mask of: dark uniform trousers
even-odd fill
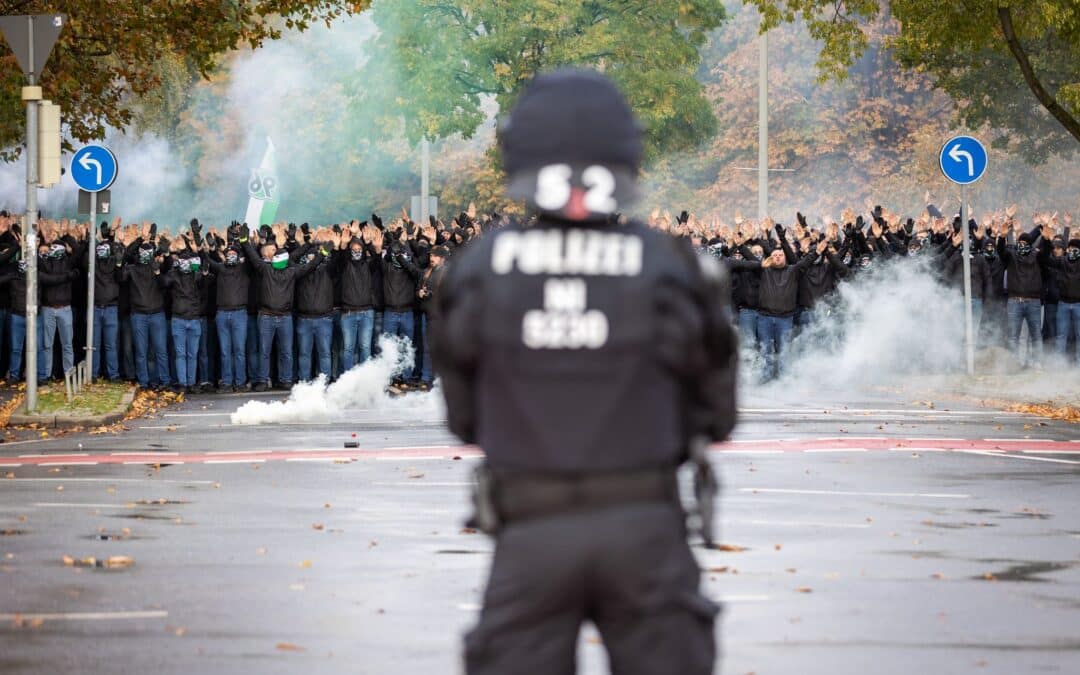
[[[716,657],[714,626],[719,607],[698,592],[700,571],[686,540],[685,516],[679,504],[660,502],[640,502],[519,521],[505,526],[497,535],[495,555],[479,624],[466,636],[466,662],[468,675],[559,675],[575,673],[576,649],[581,622],[590,620],[597,626],[609,655],[610,669],[614,675],[706,675],[712,673]]]

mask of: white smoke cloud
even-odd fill
[[[414,365],[414,350],[407,340],[383,335],[378,342],[382,353],[345,373],[334,383],[327,385],[325,377],[321,375],[314,381],[295,385],[286,400],[269,402],[251,401],[240,407],[230,418],[234,425],[282,424],[306,422],[328,422],[343,419],[350,410],[382,410],[390,412],[407,410],[411,416],[422,414],[439,418],[443,416],[441,395],[437,390],[395,398],[386,393],[386,388],[394,379]]]

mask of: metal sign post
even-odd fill
[[[71,164],[71,177],[82,191],[89,193],[89,203],[90,223],[88,235],[88,272],[86,350],[86,366],[89,371],[88,381],[92,383],[95,375],[93,365],[94,339],[94,308],[96,245],[96,235],[95,220],[98,214],[98,193],[107,191],[116,179],[118,172],[118,163],[114,154],[104,146],[90,145],[82,148],[73,156]],[[111,198],[106,194],[106,200]]]
[[[965,186],[978,181],[986,171],[988,160],[986,150],[979,141],[969,136],[958,136],[945,143],[939,154],[939,165],[946,178],[960,186],[960,215],[961,223],[965,309],[966,359],[968,375],[974,375],[974,348],[975,344],[971,280],[970,276],[971,266],[970,253],[971,249],[970,234],[965,215]]]
[[[37,223],[37,189],[39,180],[38,155],[38,102],[42,100],[42,89],[36,85],[67,18],[64,14],[0,16],[0,30],[15,56],[27,79],[27,85],[22,90],[22,100],[26,103],[27,123],[26,155],[27,179],[24,258],[27,262],[27,283],[25,359],[26,375],[26,411],[33,412],[37,406],[37,245],[36,227]]]
[[[85,348],[86,352],[86,366],[89,373],[87,380],[92,384],[96,376],[93,357],[94,353],[95,285],[95,275],[96,251],[95,239],[96,233],[95,220],[97,212],[97,192],[90,192],[90,221],[88,235],[88,272],[86,336]]]

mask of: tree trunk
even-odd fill
[[[1025,81],[1043,107],[1080,143],[1080,122],[1061,106],[1045,88],[1034,71],[1026,53],[1015,33],[1011,15],[1011,10],[1007,7],[1002,7],[997,10],[1000,23],[1007,43],[1024,76]]]

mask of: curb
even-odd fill
[[[136,387],[130,387],[124,394],[118,406],[111,411],[100,415],[26,414],[24,406],[12,413],[8,421],[8,426],[20,426],[36,424],[49,428],[69,429],[77,427],[103,426],[121,421],[128,411],[135,397]]]

